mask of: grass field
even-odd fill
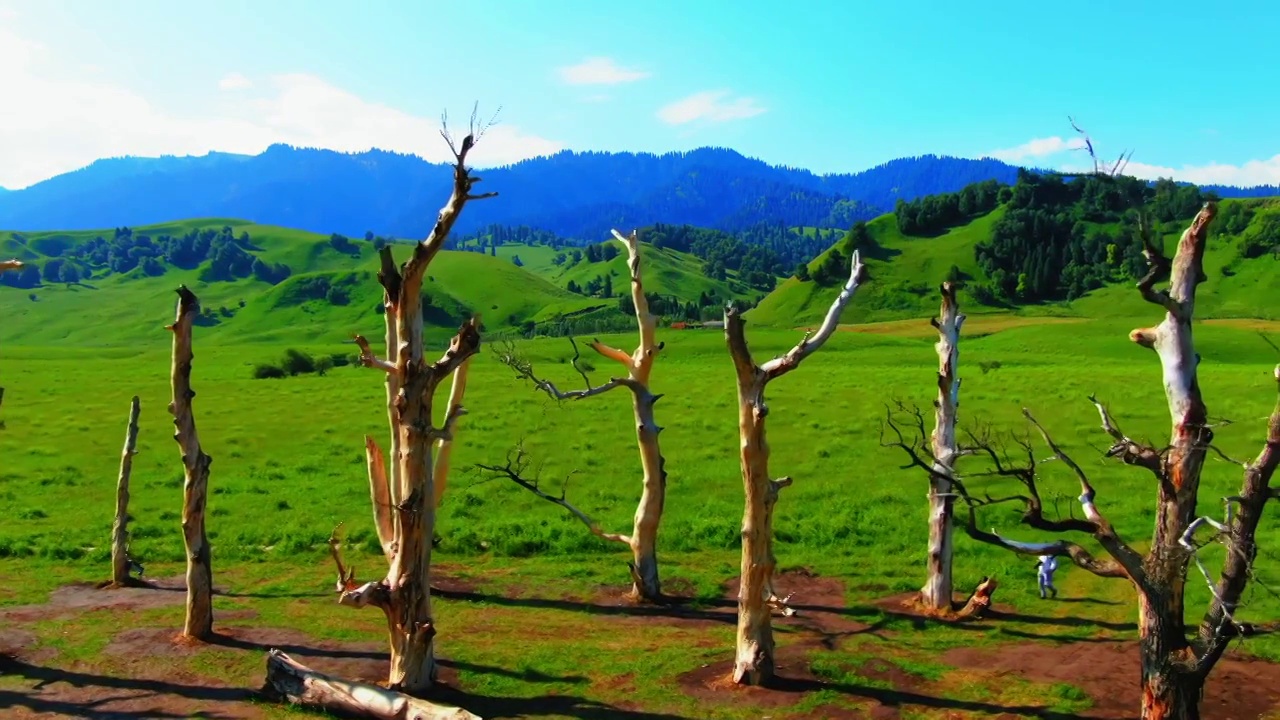
[[[487,481],[467,468],[500,461],[518,441],[539,461],[542,481],[555,488],[572,473],[566,495],[610,529],[628,528],[640,482],[628,397],[618,393],[558,406],[514,379],[486,346],[474,362],[448,495],[440,512],[439,646],[455,701],[485,717],[629,718],[1012,717],[1126,717],[1138,703],[1133,594],[1124,581],[1099,579],[1069,566],[1059,572],[1060,601],[1039,601],[1031,561],[958,537],[956,586],[967,591],[985,574],[999,578],[997,617],[959,628],[908,617],[891,601],[921,584],[926,533],[925,480],[878,437],[885,403],[899,398],[930,408],[937,368],[929,326],[920,319],[848,327],[796,372],[770,385],[772,471],[796,478],[777,506],[776,528],[781,590],[795,589],[800,616],[775,620],[782,674],[805,674],[808,682],[780,694],[727,694],[707,689],[698,679],[732,659],[732,610],[723,601],[738,571],[737,546],[742,503],[732,365],[718,331],[661,332],[666,348],[653,374],[670,488],[659,546],[666,591],[695,598],[692,608],[648,613],[623,606],[616,597],[628,582],[624,550],[595,539],[559,509],[504,481]],[[213,459],[209,516],[221,643],[177,649],[168,640],[182,624],[181,593],[156,590],[123,595],[64,585],[105,579],[116,473],[129,397],[141,396],[142,428],[132,481],[133,551],[157,579],[181,574],[181,466],[166,405],[173,276],[135,298],[156,321],[116,328],[84,301],[23,307],[20,331],[0,332],[0,383],[5,387],[0,452],[0,641],[18,649],[0,670],[0,706],[21,717],[41,712],[227,712],[236,717],[276,717],[293,711],[255,701],[266,645],[282,645],[313,666],[376,681],[386,670],[383,617],[336,606],[325,540],[341,521],[360,577],[381,577],[385,562],[375,553],[361,435],[386,435],[381,378],[354,366],[279,380],[251,380],[249,367],[292,346],[325,353],[350,351],[328,319],[244,314],[249,340],[217,327],[196,329],[193,387],[201,441]],[[1142,549],[1149,540],[1154,490],[1147,476],[1100,458],[1106,444],[1086,395],[1098,392],[1130,434],[1160,443],[1169,428],[1156,357],[1126,341],[1127,330],[1156,319],[1144,311],[1133,318],[973,317],[961,345],[961,423],[1023,432],[1020,409],[1027,406],[1091,474],[1102,506],[1123,537]],[[1197,329],[1201,382],[1212,416],[1235,421],[1217,432],[1218,446],[1233,459],[1256,455],[1274,395],[1275,351],[1257,336],[1270,322],[1206,322]],[[1272,677],[1275,665],[1234,660],[1217,671],[1204,707],[1265,708],[1279,701],[1275,683],[1227,683],[1229,677]],[[1266,623],[1280,609],[1280,528],[1263,521],[1258,576],[1240,617]],[[539,371],[572,385],[567,341],[543,339],[523,343]],[[1241,467],[1217,460],[1207,466],[1200,505],[1208,513],[1240,485]],[[798,334],[747,324],[758,361],[788,349]],[[1064,514],[1078,490],[1057,465],[1044,467],[1046,498]],[[1011,505],[982,512],[982,527],[1031,540]],[[1233,654],[1280,660],[1280,640],[1261,634]],[[1203,610],[1209,591],[1194,575],[1187,583],[1189,619]],[[379,318],[351,322],[375,334]],[[629,348],[631,335],[601,338]],[[594,359],[598,379],[613,369]],[[1221,556],[1202,552],[1213,569]]]

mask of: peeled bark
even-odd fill
[[[960,329],[966,317],[959,312],[955,285],[949,281],[943,283],[940,288],[942,297],[939,317],[930,321],[940,334],[936,349],[939,358],[938,397],[935,403],[935,428],[931,437],[934,466],[929,478],[929,538],[926,582],[920,592],[920,601],[923,607],[940,612],[950,612],[952,608],[953,516],[954,495],[951,481],[958,452],[956,426],[959,391],[961,382],[958,376],[958,346]]]
[[[767,683],[774,675],[774,644],[771,622],[771,608],[784,605],[773,591],[773,573],[777,562],[772,547],[772,513],[781,489],[791,484],[791,478],[772,479],[768,471],[769,450],[764,425],[769,411],[765,401],[765,388],[770,381],[795,369],[805,358],[823,345],[836,329],[843,311],[864,278],[864,268],[855,250],[852,254],[850,276],[815,334],[807,337],[783,356],[760,365],[753,360],[747,344],[742,315],[730,305],[724,313],[726,341],[736,369],[740,440],[740,463],[743,477],[745,501],[742,528],[742,550],[735,663],[731,679],[735,684],[760,685]]]
[[[112,533],[112,583],[117,586],[125,586],[132,583],[129,573],[128,536],[127,526],[128,518],[129,484],[133,457],[136,453],[136,443],[139,430],[138,425],[140,410],[139,396],[133,396],[123,449],[117,486],[116,507]]]
[[[376,720],[481,720],[478,716],[457,707],[439,705],[369,684],[346,681],[311,670],[277,649],[271,649],[267,656],[267,687],[289,702],[309,708]]]
[[[193,356],[192,345],[192,323],[199,313],[198,298],[183,285],[177,291],[179,298],[175,323],[167,327],[173,335],[172,367],[171,371],[172,401],[169,407],[176,428],[175,439],[179,444],[184,470],[184,488],[182,524],[187,561],[186,579],[187,593],[183,637],[204,640],[212,636],[212,583],[210,550],[205,530],[205,511],[209,471],[212,459],[203,452],[198,438],[192,405],[195,394],[190,383]]]
[[[465,166],[466,155],[474,145],[474,135],[468,135],[455,155],[453,191],[428,238],[414,247],[411,257],[397,269],[390,246],[382,248],[379,281],[384,289],[387,359],[377,358],[365,338],[357,336],[362,365],[386,372],[388,419],[391,435],[389,462],[372,438],[365,437],[375,527],[389,565],[385,579],[359,586],[339,564],[340,604],[356,607],[376,606],[386,614],[391,659],[388,680],[390,689],[415,694],[429,690],[437,677],[432,641],[436,632],[429,589],[436,506],[435,467],[432,456],[436,441],[449,441],[458,418],[466,412],[460,405],[450,408],[443,428],[433,426],[433,402],[438,386],[480,349],[478,323],[474,318],[463,324],[442,357],[433,363],[426,360],[423,339],[421,288],[427,267],[444,244],[465,203],[494,194],[472,195],[472,186],[478,181]]]

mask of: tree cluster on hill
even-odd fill
[[[1008,200],[1008,192],[1001,192],[1005,187],[993,179],[966,186],[957,192],[932,195],[911,201],[898,200],[895,207],[895,214],[899,231],[905,235],[924,236],[940,234],[949,228],[965,224],[975,217],[989,213],[1001,203]]]
[[[975,259],[990,279],[990,285],[975,287],[975,294],[982,300],[998,299],[1031,302],[1073,299],[1113,281],[1141,278],[1146,268],[1138,226],[1138,207],[1142,208],[1152,223],[1152,237],[1159,237],[1159,224],[1193,217],[1205,200],[1217,199],[1192,185],[1180,185],[1164,179],[1154,184],[1135,178],[1122,176],[1082,175],[1068,180],[1059,174],[1023,172],[1010,190],[1005,215],[994,225],[991,238],[975,246]]]
[[[530,227],[526,225],[510,226],[499,224],[489,224],[474,232],[451,238],[445,249],[461,250],[484,253],[486,248],[494,249],[506,244],[516,244],[532,246],[545,246],[557,249],[574,244],[551,231]]]
[[[262,281],[277,285],[292,274],[288,265],[264,261],[249,252],[257,249],[248,233],[243,231],[237,236],[229,226],[218,228],[193,229],[181,235],[161,234],[153,237],[126,227],[115,228],[110,240],[102,236],[69,247],[53,246],[42,248],[54,257],[44,263],[37,279],[34,262],[18,274],[4,276],[2,282],[22,288],[36,287],[39,283],[74,283],[95,274],[128,273],[139,269],[148,276],[161,276],[171,266],[190,270],[209,262],[199,278],[205,282],[226,281],[253,276]]]

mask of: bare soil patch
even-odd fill
[[[146,587],[101,588],[91,583],[74,583],[60,587],[51,593],[47,603],[35,605],[16,606],[0,609],[0,621],[15,622],[33,622],[66,615],[101,610],[129,610],[146,609],[184,603],[185,599],[185,576],[150,580]]]
[[[1084,690],[1093,702],[1093,707],[1080,717],[1102,720],[1125,720],[1139,717],[1137,680],[1141,674],[1137,642],[1103,641],[1052,645],[1041,643],[1021,643],[981,649],[952,649],[941,657],[943,663],[992,673],[996,679],[1009,676],[1047,683],[1068,683]],[[1201,708],[1202,717],[1217,720],[1254,720],[1280,706],[1280,665],[1261,660],[1228,656],[1219,662],[1207,682]]]

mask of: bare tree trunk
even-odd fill
[[[133,457],[136,453],[136,443],[139,430],[138,425],[140,410],[139,396],[134,396],[131,401],[130,411],[122,454],[117,486],[116,507],[112,535],[112,581],[114,585],[122,587],[131,584],[129,572],[128,537],[127,526],[128,520],[129,482]]]
[[[287,701],[301,706],[379,720],[481,720],[478,716],[456,707],[439,705],[369,684],[346,681],[317,672],[299,663],[279,650],[271,649],[267,657],[267,686]]]
[[[455,152],[454,189],[428,238],[415,246],[411,257],[397,269],[390,246],[382,248],[379,281],[384,289],[387,359],[377,358],[365,338],[357,336],[362,364],[387,373],[387,403],[392,451],[389,464],[372,438],[366,438],[372,504],[377,533],[389,566],[385,579],[357,586],[335,551],[339,566],[340,603],[351,607],[376,606],[386,614],[391,659],[387,685],[393,690],[414,694],[428,690],[437,678],[433,642],[435,631],[429,588],[436,506],[435,467],[432,456],[436,441],[450,441],[457,419],[466,413],[460,404],[450,409],[443,428],[433,426],[433,401],[438,386],[480,349],[478,323],[474,318],[461,326],[443,357],[434,363],[426,361],[423,339],[421,287],[428,266],[443,245],[466,202],[494,195],[471,193],[477,181],[465,166],[466,157],[479,135],[474,131]]]
[[[168,328],[173,334],[172,367],[171,371],[172,401],[169,407],[176,428],[175,439],[179,444],[184,470],[184,490],[182,524],[187,561],[187,598],[183,637],[204,640],[212,636],[212,582],[210,550],[205,529],[205,511],[209,471],[212,459],[203,452],[198,438],[192,405],[195,394],[190,383],[193,356],[192,343],[193,322],[200,312],[198,298],[185,286],[179,286],[176,320]]]
[[[920,603],[929,610],[948,613],[952,610],[953,594],[952,572],[953,552],[953,507],[955,498],[950,482],[958,452],[956,433],[958,398],[961,381],[958,376],[958,349],[959,335],[965,316],[960,313],[954,284],[949,281],[941,285],[942,300],[939,317],[930,321],[940,334],[936,349],[939,360],[938,397],[935,403],[935,427],[931,438],[934,467],[930,474],[929,503],[929,539],[926,582],[920,593]]]
[[[790,477],[771,479],[768,468],[769,452],[765,430],[765,421],[768,411],[764,395],[768,382],[797,368],[801,361],[824,344],[837,328],[841,314],[864,277],[864,269],[856,250],[852,254],[850,276],[816,333],[802,341],[783,356],[760,365],[753,360],[746,341],[743,317],[730,305],[725,312],[726,341],[736,369],[740,440],[740,463],[743,477],[745,501],[742,528],[742,547],[735,665],[731,678],[735,684],[760,685],[767,683],[774,675],[774,643],[771,624],[771,609],[783,604],[774,594],[773,577],[776,561],[772,548],[772,515],[780,490],[793,482]]]
[[[1159,250],[1146,238],[1151,271],[1138,285],[1143,297],[1167,310],[1165,318],[1157,327],[1134,330],[1129,337],[1137,344],[1155,350],[1160,360],[1173,429],[1169,448],[1163,463],[1163,481],[1159,483],[1153,549],[1144,562],[1145,580],[1140,586],[1140,611],[1139,616],[1144,720],[1197,717],[1203,679],[1178,670],[1189,647],[1184,626],[1184,583],[1190,555],[1180,543],[1195,517],[1201,473],[1207,450],[1213,438],[1197,378],[1198,357],[1192,335],[1196,286],[1204,280],[1203,261],[1208,228],[1216,213],[1215,206],[1207,203],[1181,237],[1172,266],[1167,292],[1153,289],[1164,269]]]

